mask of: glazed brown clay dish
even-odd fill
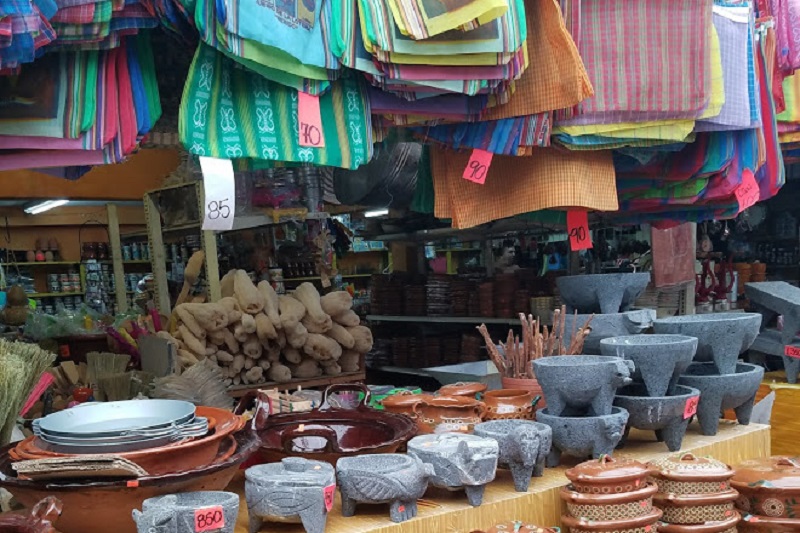
[[[566,477],[571,481],[575,491],[580,493],[601,495],[625,493],[639,490],[645,485],[648,478],[653,472],[652,468],[638,461],[626,458],[614,458],[603,454],[599,459],[584,462],[565,472]]]
[[[234,432],[240,430],[244,423],[244,419],[228,411],[221,409],[206,407],[196,407],[197,416],[207,416],[214,419],[215,423],[213,431],[205,437],[187,440],[160,447],[116,454],[135,463],[153,476],[193,469],[210,463],[217,455],[224,440]],[[46,444],[34,437],[29,437],[16,445],[9,453],[13,460],[23,460],[74,456],[69,454],[62,454],[48,450]]]
[[[540,396],[535,395],[533,391],[520,389],[502,389],[487,392],[483,395],[482,400],[486,405],[485,420],[522,419],[533,420],[535,417],[535,408],[539,402]]]
[[[774,518],[766,516],[745,515],[739,523],[738,528],[738,533],[792,533],[800,531],[800,519],[780,518]]]
[[[63,501],[63,512],[57,523],[58,532],[65,533],[136,533],[136,527],[131,517],[132,510],[141,507],[144,500],[152,497],[182,492],[222,490],[226,487],[241,464],[251,455],[258,445],[258,440],[251,430],[240,431],[224,440],[215,459],[194,469],[158,476],[142,477],[135,481],[69,482],[35,482],[16,478],[8,454],[11,445],[0,449],[0,487],[5,488],[21,503],[27,507],[31,507],[44,498],[52,495]]]
[[[476,382],[459,382],[457,383],[445,385],[440,388],[437,394],[444,396],[463,396],[480,399],[478,395],[486,392],[488,385],[484,383]]]
[[[388,396],[381,401],[385,411],[397,414],[402,414],[415,419],[414,406],[422,401],[432,399],[434,395],[426,394],[417,394],[407,391]]]
[[[560,492],[560,498],[566,502],[569,515],[576,519],[591,520],[628,520],[652,515],[654,511],[652,499],[657,490],[657,485],[653,482],[646,482],[638,489],[630,492],[603,494],[590,494],[577,492],[572,485],[563,487]]]
[[[599,533],[604,532],[629,533],[644,531],[650,526],[650,530],[655,530],[655,524],[660,518],[662,514],[660,510],[654,508],[649,514],[635,518],[619,520],[613,520],[599,521],[578,519],[568,516],[562,516],[562,524],[568,527],[571,533],[582,533],[586,532]]]
[[[736,473],[730,483],[741,494],[736,504],[742,513],[768,518],[781,519],[795,519],[800,526],[800,478],[800,458],[794,457],[775,456],[764,459],[746,461],[737,466]]]
[[[659,533],[737,533],[737,525],[740,520],[740,516],[738,512],[733,512],[732,516],[723,521],[709,522],[702,524],[670,524],[662,523],[658,525],[658,529]]]
[[[413,408],[420,434],[450,432],[471,433],[475,425],[482,421],[486,409],[484,403],[469,397],[459,396],[435,396],[415,404]]]
[[[370,397],[369,389],[362,385],[334,385],[325,390],[321,407],[308,412],[283,414],[257,419],[256,427],[261,444],[257,457],[257,462],[267,463],[280,461],[283,457],[296,456],[328,462],[334,466],[340,457],[367,454],[395,452],[417,433],[416,423],[407,416],[374,409],[367,407]],[[339,390],[355,390],[364,393],[356,409],[332,408],[327,400],[329,394]]]

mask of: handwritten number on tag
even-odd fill
[[[217,506],[194,510],[195,525],[194,529],[196,533],[221,529],[225,526],[225,520],[223,510],[221,506]]]
[[[760,198],[760,190],[753,174],[749,169],[744,169],[742,176],[742,181],[741,183],[734,192],[736,198],[739,205],[739,212],[741,212],[755,204]]]
[[[221,218],[225,219],[229,218],[231,214],[231,210],[227,203],[230,200],[226,198],[218,201],[214,200],[210,201],[207,206],[208,212],[208,219],[215,220]]]
[[[593,246],[589,232],[588,223],[588,212],[581,210],[567,211],[567,226],[571,250],[575,251],[592,248]]]
[[[484,150],[474,149],[462,175],[463,178],[469,181],[483,185],[486,179],[489,167],[493,157],[493,153]]]
[[[325,147],[319,97],[302,92],[298,92],[298,99],[299,140],[300,145],[306,147],[321,148]]]
[[[800,359],[800,347],[793,346],[789,346],[787,345],[784,350],[784,354],[788,357],[796,358]]]
[[[699,402],[699,396],[695,396],[687,399],[685,406],[683,418],[688,419],[696,414]]]

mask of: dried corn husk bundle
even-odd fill
[[[572,334],[569,346],[564,346],[564,333],[566,326],[566,306],[554,312],[553,325],[549,328],[531,315],[519,314],[522,328],[521,336],[515,335],[513,330],[509,330],[506,342],[499,342],[503,350],[502,355],[483,324],[477,328],[484,338],[490,358],[494,363],[500,373],[506,377],[519,378],[533,378],[531,361],[544,357],[556,355],[570,355],[579,354],[583,351],[583,347],[586,336],[591,332],[590,324],[595,315],[590,316],[583,326],[574,330]]]
[[[55,359],[55,354],[41,349],[38,345],[19,342],[10,342],[0,338],[0,445],[8,444],[20,410],[43,373],[51,366]]]

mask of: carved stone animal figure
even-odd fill
[[[611,455],[622,438],[629,415],[627,411],[618,407],[614,407],[610,415],[591,417],[563,417],[550,415],[548,408],[537,411],[537,421],[552,427],[553,445],[546,463],[548,467],[557,467],[562,453],[581,459],[592,457],[597,458],[603,455]]]
[[[507,468],[511,471],[515,486],[515,490],[519,492],[527,492],[532,477],[539,477],[543,475],[547,456],[550,452],[552,444],[552,431],[549,426],[535,422],[523,420],[500,420],[478,424],[475,428],[474,435],[492,438],[498,442],[500,455],[499,460],[499,466]]]

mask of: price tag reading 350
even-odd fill
[[[235,207],[235,184],[233,167],[231,160],[206,157],[199,157],[204,183],[203,230],[230,230],[233,226]]]
[[[322,125],[319,97],[302,92],[298,92],[299,145],[306,147],[325,148],[325,141]]]
[[[576,251],[585,249],[589,249],[593,247],[589,231],[588,220],[588,212],[580,210],[572,210],[567,212],[567,226],[570,243],[570,247],[572,251]]]
[[[225,527],[225,519],[223,509],[221,506],[215,506],[195,510],[194,515],[194,531],[197,533],[219,530]]]
[[[800,347],[796,346],[786,345],[784,351],[784,355],[788,357],[800,359]]]

